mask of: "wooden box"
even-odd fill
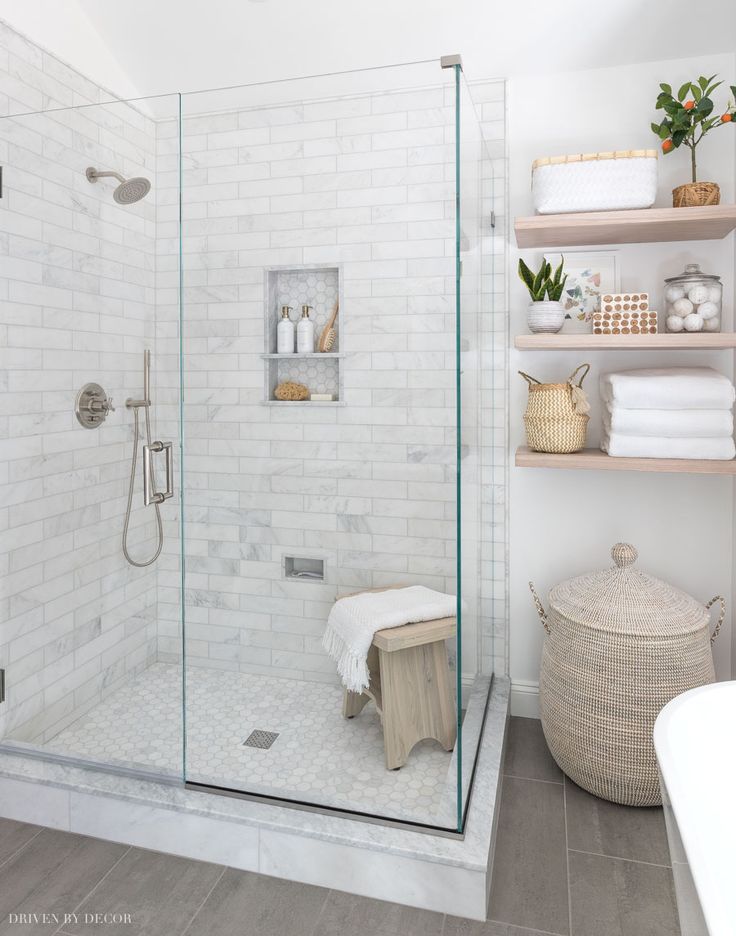
[[[657,319],[657,312],[649,308],[649,296],[646,292],[610,294],[601,294],[600,310],[593,312],[593,333],[603,335],[642,334],[656,334],[658,330]]]

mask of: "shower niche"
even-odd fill
[[[341,342],[341,320],[343,316],[342,271],[339,265],[304,265],[287,267],[273,267],[266,270],[265,292],[266,296],[264,370],[264,404],[277,406],[327,406],[344,405]],[[290,317],[296,327],[299,323],[304,305],[310,307],[310,315],[315,327],[314,353],[277,353],[277,329],[283,306],[291,307]],[[280,400],[275,397],[276,387],[286,382],[296,383],[308,388],[310,398],[299,400]],[[334,324],[335,338],[329,351],[318,351],[321,335],[332,319],[337,305],[338,314]]]

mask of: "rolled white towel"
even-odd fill
[[[604,406],[602,417],[604,428],[609,432],[620,433],[625,435],[676,438],[711,438],[732,437],[734,427],[732,411],[724,409],[671,410],[657,409],[628,409],[615,406]]]
[[[736,456],[736,447],[732,438],[671,438],[634,436],[614,432],[610,433],[604,432],[601,443],[601,449],[614,457],[653,458],[729,460]]]
[[[733,385],[729,379],[711,368],[672,367],[668,368],[652,368],[610,373],[601,375],[600,384],[601,398],[610,406],[616,406],[632,409],[666,409],[671,410],[694,409],[732,409],[736,393]]]

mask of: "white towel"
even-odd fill
[[[670,410],[693,409],[732,409],[736,393],[730,380],[711,368],[672,367],[641,369],[603,374],[600,379],[600,390],[603,401],[609,405],[633,409],[666,409]]]
[[[625,435],[676,438],[731,437],[733,433],[733,415],[729,410],[723,409],[710,410],[704,409],[693,410],[629,409],[613,406],[612,408],[604,407],[602,416],[603,426],[607,431]]]
[[[336,663],[338,671],[346,688],[354,692],[360,692],[369,686],[367,656],[375,633],[382,629],[397,627],[405,624],[456,616],[456,597],[435,591],[423,586],[408,587],[377,592],[365,592],[336,601],[329,615],[323,642],[324,648]]]
[[[600,449],[615,457],[692,459],[731,460],[736,456],[736,448],[732,438],[670,438],[637,436],[604,432]]]

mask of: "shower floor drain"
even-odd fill
[[[243,746],[247,746],[259,749],[270,749],[274,742],[279,737],[279,733],[262,730],[254,730],[243,743]]]

